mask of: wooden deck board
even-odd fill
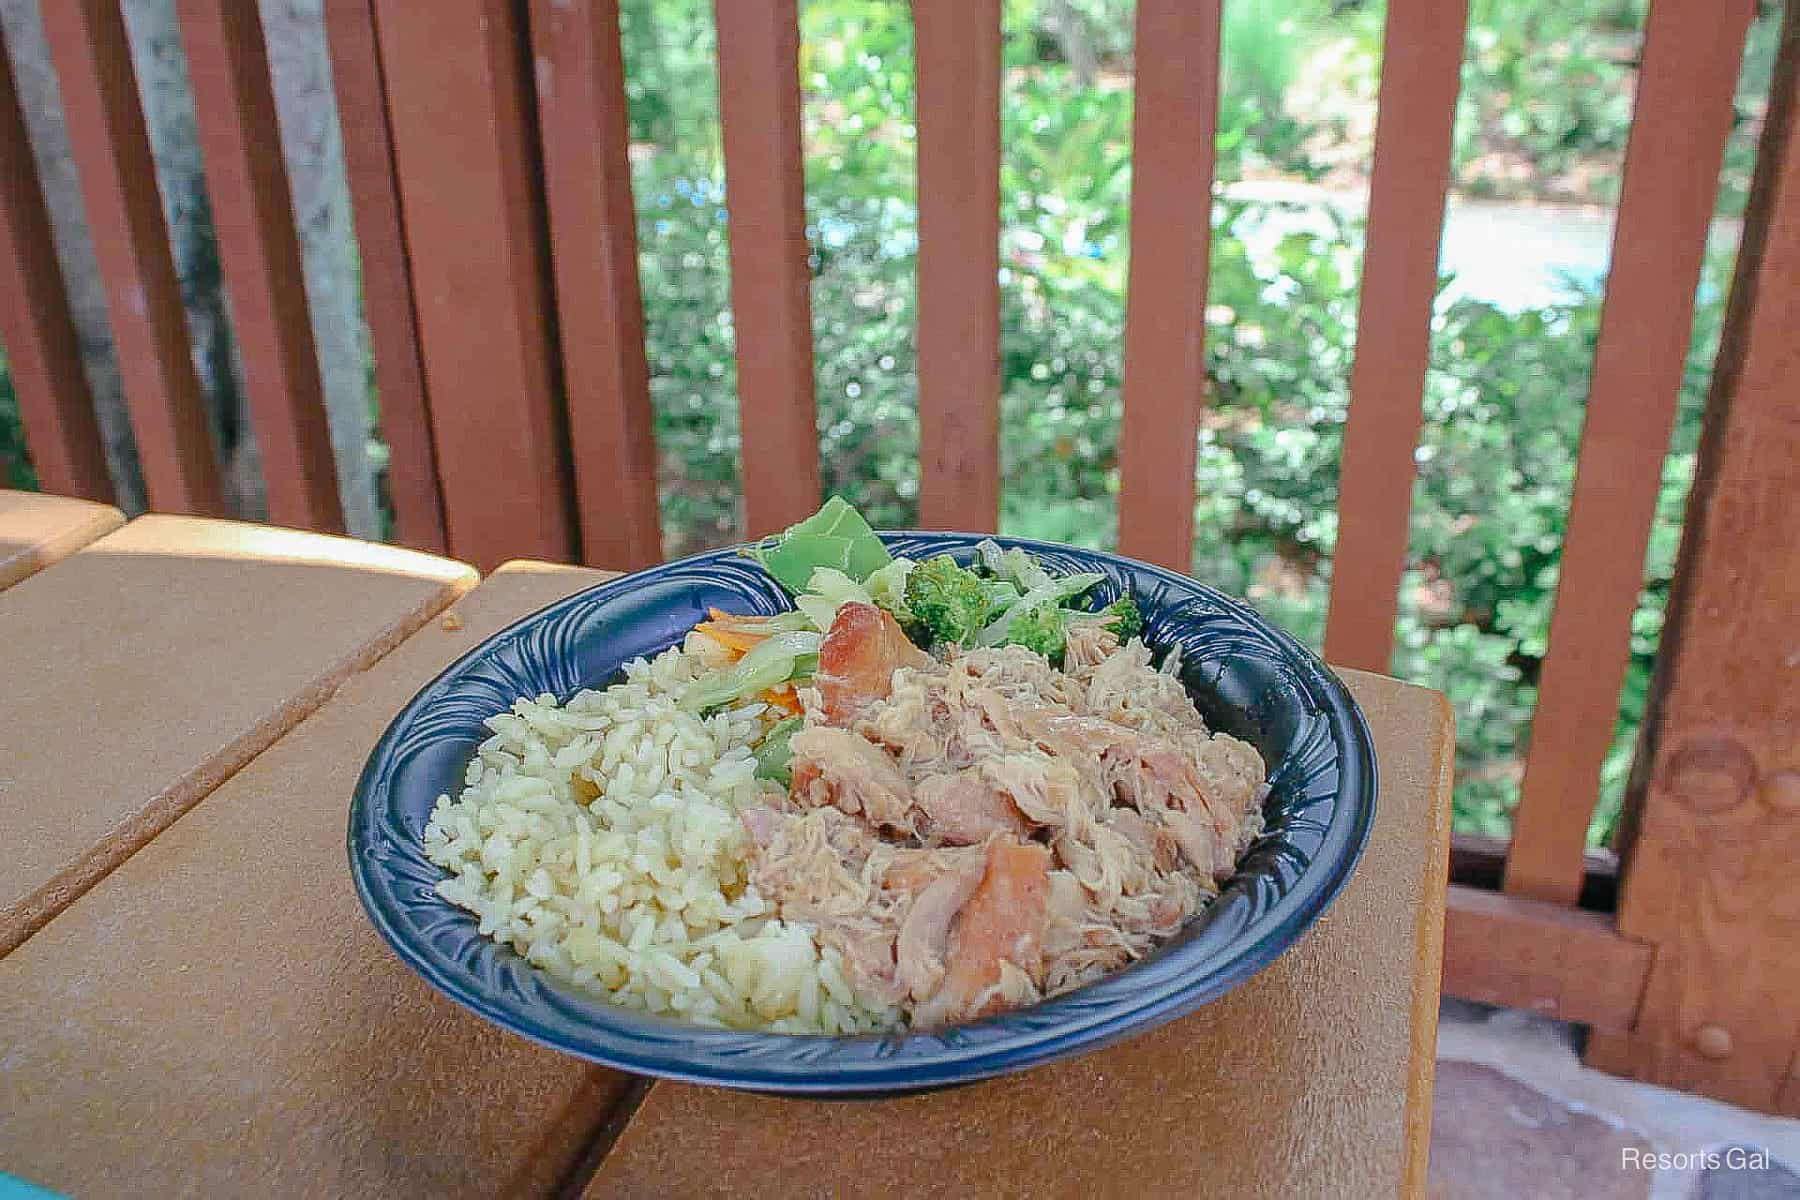
[[[331,700],[247,765],[0,964],[0,1044],[8,1048],[0,1088],[0,1165],[68,1195],[258,1195],[483,1196],[545,1193],[565,1175],[608,1114],[625,1078],[508,1035],[440,997],[388,952],[358,906],[344,862],[345,813],[355,778],[386,723],[411,694],[457,656],[517,617],[605,577],[591,570],[526,566],[503,569],[458,603],[459,629],[434,619],[371,668],[346,680]]]
[[[0,590],[6,589],[118,528],[124,519],[118,508],[71,498],[0,489]]]
[[[295,531],[192,518],[153,516],[140,519],[92,544],[0,598],[0,815],[0,955],[10,950],[247,760],[319,705],[344,678],[366,665],[475,582],[470,567],[414,552]]]

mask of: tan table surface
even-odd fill
[[[138,519],[0,594],[0,891],[0,954],[9,949],[326,698],[341,679],[373,660],[476,581],[473,569],[441,558],[338,538],[223,521],[151,515]]]
[[[1341,897],[1304,940],[1246,985],[1190,1016],[1104,1051],[1008,1078],[916,1098],[860,1103],[781,1100],[686,1085],[656,1083],[617,1139],[585,1194],[591,1200],[616,1196],[818,1196],[1323,1197],[1332,1200],[1422,1193],[1429,1131],[1450,813],[1451,716],[1440,694],[1377,676],[1344,671],[1376,737],[1381,783],[1377,825],[1359,869]]]
[[[364,760],[395,711],[446,664],[509,621],[606,576],[570,568],[504,568],[454,606],[464,628],[451,632],[433,620],[223,784],[0,963],[0,1169],[72,1196],[479,1196],[544,1193],[568,1174],[609,1114],[626,1078],[504,1033],[440,997],[388,952],[354,898],[344,848],[349,797]]]
[[[79,499],[0,489],[0,591],[118,528],[125,520],[117,508]]]
[[[364,758],[393,712],[443,665],[510,620],[601,577],[578,569],[512,563],[454,606],[460,629],[432,621],[333,695],[0,963],[0,1169],[75,1195],[153,1194],[436,1195],[540,1194],[572,1188],[589,1196],[972,1194],[1374,1196],[1422,1190],[1429,1119],[1449,816],[1450,722],[1441,696],[1379,677],[1346,672],[1376,734],[1382,777],[1380,816],[1367,855],[1343,897],[1302,942],[1242,989],[1164,1029],[1073,1062],[938,1095],[864,1104],[784,1101],[669,1083],[627,1091],[627,1079],[502,1033],[436,996],[384,949],[355,902],[342,854],[348,795]],[[65,562],[14,596],[74,568]]]

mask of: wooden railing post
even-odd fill
[[[919,234],[918,313],[920,456],[919,522],[922,527],[990,531],[997,527],[1000,502],[1000,341],[999,310],[1001,15],[1000,0],[914,0],[916,58]]]
[[[1682,382],[1696,295],[1724,150],[1733,120],[1733,95],[1754,6],[1751,0],[1726,0],[1701,6],[1657,0],[1650,10],[1622,181],[1617,223],[1560,569],[1505,881],[1506,892],[1571,905],[1581,889],[1585,841],[1629,658],[1631,621],[1643,586],[1645,556]]]
[[[725,162],[733,319],[736,345],[745,535],[763,537],[803,518],[817,507],[821,496],[805,212],[797,0],[716,0],[721,134]]]
[[[621,569],[644,567],[661,558],[655,449],[628,147],[627,107],[617,0],[533,0],[531,13],[538,106],[564,368],[584,559],[589,564]]]
[[[110,323],[150,506],[165,511],[213,515],[225,512],[223,486],[202,402],[202,392],[191,354],[179,284],[157,187],[155,169],[121,10],[112,0],[67,0],[42,6],[45,32],[54,64],[98,265],[105,284]]]
[[[1333,664],[1384,673],[1389,671],[1400,584],[1405,565],[1430,335],[1468,6],[1467,0],[1390,0],[1387,11],[1364,262],[1348,410],[1341,459],[1338,522],[1324,649]]]
[[[384,76],[380,60],[373,0],[326,0],[324,12],[336,102],[345,133],[342,144],[358,244],[365,312],[372,349],[380,432],[388,447],[387,491],[393,508],[396,540],[411,547],[442,554],[448,547],[419,338]]]
[[[77,334],[52,240],[50,220],[14,84],[10,56],[0,47],[0,158],[6,165],[0,173],[0,338],[4,343],[29,448],[41,485],[47,491],[111,503],[113,492],[92,402],[83,372]],[[0,486],[7,486],[6,464],[0,462]]]
[[[1205,312],[1209,266],[1221,31],[1220,0],[1140,0],[1137,11],[1130,253],[1124,351],[1118,542],[1120,551],[1186,573],[1193,565],[1193,518],[1198,426],[1206,389]]]
[[[1800,350],[1793,332],[1800,327],[1800,121],[1795,120],[1796,80],[1800,75],[1800,6],[1790,5],[1700,450],[1699,463],[1677,573],[1625,838],[1619,929],[1656,946],[1652,970],[1635,1026],[1627,1034],[1594,1034],[1587,1055],[1592,1065],[1758,1108],[1800,1116],[1800,875],[1800,632]]]
[[[571,560],[577,547],[566,433],[557,391],[554,324],[523,15],[512,0],[451,0],[423,5],[409,0],[376,0],[375,13],[438,471],[451,553],[486,570],[513,556]]]
[[[179,11],[209,189],[252,422],[257,436],[270,518],[280,524],[329,532],[344,532],[344,521],[317,356],[304,287],[301,255],[261,20],[255,7],[230,0],[180,0]]]

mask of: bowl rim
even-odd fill
[[[949,1030],[842,1036],[717,1029],[615,1006],[531,966],[508,947],[500,947],[584,1017],[582,1036],[573,1036],[522,1005],[508,1002],[474,973],[425,950],[400,922],[399,901],[374,878],[378,859],[363,836],[400,740],[452,682],[528,628],[639,587],[663,572],[737,558],[745,543],[695,554],[601,581],[518,617],[462,654],[417,690],[388,723],[359,773],[349,809],[346,845],[354,888],[366,915],[393,952],[439,993],[499,1026],[541,1045],[623,1071],[687,1082],[775,1093],[826,1096],[894,1094],[950,1086],[1018,1071],[1144,1033],[1193,1010],[1247,981],[1297,941],[1344,889],[1366,849],[1377,810],[1378,780],[1373,740],[1360,707],[1346,685],[1318,656],[1242,601],[1191,577],[1123,555],[1037,539],[975,532],[879,531],[884,544],[920,541],[974,544],[983,538],[1041,553],[1072,554],[1109,562],[1216,605],[1276,644],[1331,728],[1339,775],[1336,799],[1317,854],[1297,871],[1290,887],[1259,913],[1240,914],[1248,924],[1234,931],[1213,915],[1201,936],[1166,945],[1129,967],[1053,999]],[[871,1041],[891,1046],[890,1053],[845,1062],[821,1060],[821,1047]],[[972,1042],[957,1035],[959,1028],[1016,1030]],[[1242,872],[1227,884],[1214,909],[1223,908]],[[1137,986],[1108,989],[1107,984],[1130,978]],[[451,910],[471,923],[474,914]]]

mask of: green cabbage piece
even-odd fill
[[[803,717],[793,716],[778,722],[769,728],[753,753],[756,762],[755,777],[775,780],[785,787],[791,785],[791,737],[803,726]]]
[[[993,539],[985,539],[976,547],[982,563],[995,578],[1014,585],[1021,595],[1032,590],[1049,584],[1054,580],[1046,569],[1021,548],[1003,549]]]
[[[795,605],[820,632],[827,631],[833,622],[837,609],[846,603],[857,602],[868,604],[875,603],[869,591],[861,584],[841,571],[830,567],[818,567],[812,572],[805,590],[795,597]]]
[[[745,552],[760,563],[779,584],[791,594],[798,595],[807,588],[816,569],[829,566],[860,582],[890,563],[893,559],[861,514],[840,497],[828,498],[819,512],[778,535],[747,548]]]
[[[1005,609],[982,630],[976,643],[983,646],[995,646],[1007,643],[1011,623],[1018,615],[1032,610],[1042,604],[1059,605],[1064,601],[1078,597],[1105,577],[1098,573],[1077,573],[1067,576],[1053,579],[1029,590],[1016,602]]]
[[[811,675],[816,669],[821,635],[815,631],[777,633],[758,643],[734,664],[692,681],[681,693],[679,705],[689,711],[702,711],[739,701],[794,679]]]

